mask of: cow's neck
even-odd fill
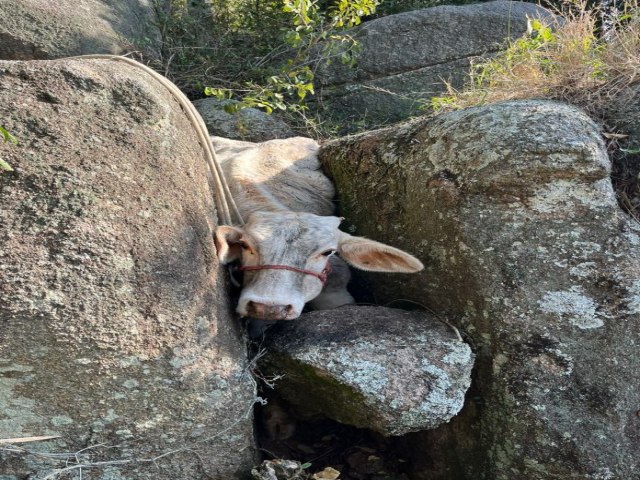
[[[239,191],[235,192],[234,196],[241,214],[245,219],[252,213],[260,211],[277,212],[292,211],[288,208],[273,195],[268,189],[261,185],[247,181],[241,183]]]

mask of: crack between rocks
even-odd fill
[[[395,71],[387,74],[382,74],[368,78],[360,79],[356,78],[352,81],[345,81],[323,85],[323,87],[339,87],[351,84],[364,84],[365,82],[374,81],[386,78],[391,78],[409,73],[418,72],[426,69],[448,64],[462,60],[473,58],[477,58],[485,55],[498,53],[503,50],[497,48],[496,49],[484,51],[483,53],[471,54],[425,65],[418,68]]]

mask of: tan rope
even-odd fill
[[[211,173],[215,191],[214,199],[218,213],[220,223],[226,225],[233,225],[232,212],[240,225],[245,224],[232,196],[229,187],[215,153],[210,137],[203,119],[191,102],[178,87],[165,77],[143,64],[131,58],[116,55],[102,54],[91,54],[66,58],[71,59],[79,58],[84,59],[113,60],[123,62],[141,69],[152,76],[171,92],[183,109],[195,128],[199,142],[204,151],[207,164]]]

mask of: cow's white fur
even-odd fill
[[[317,277],[287,270],[264,270],[245,272],[245,279],[237,310],[240,315],[272,320],[297,318],[307,302],[314,309],[331,308],[354,302],[346,287],[350,273],[343,259],[355,267],[367,270],[391,272],[415,272],[424,268],[419,260],[400,250],[365,238],[352,236],[337,229],[341,219],[333,216],[334,186],[322,172],[317,154],[320,146],[314,140],[300,137],[256,143],[212,137],[217,156],[237,205],[246,222],[243,227],[221,226],[216,229],[216,244],[220,261],[225,264],[238,260],[245,266],[272,264],[287,265],[320,273],[324,269],[329,255],[333,270],[324,288]],[[338,251],[341,259],[330,253]]]

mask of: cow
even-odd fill
[[[212,140],[219,162],[239,211],[246,222],[243,226],[217,226],[214,235],[219,261],[223,264],[240,263],[236,270],[245,273],[236,312],[242,317],[264,320],[291,320],[299,317],[306,303],[311,309],[328,309],[355,302],[346,287],[350,277],[348,264],[356,268],[369,271],[411,273],[423,270],[423,264],[413,256],[399,249],[368,239],[351,235],[338,229],[342,219],[335,216],[333,200],[335,192],[332,182],[322,173],[318,158],[319,144],[312,139],[300,137],[271,140],[260,143],[232,140],[213,136]]]

